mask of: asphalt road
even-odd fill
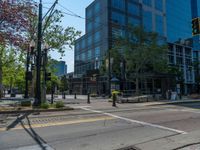
[[[17,118],[14,116],[7,118],[7,125],[0,128],[0,149],[5,150],[56,150],[114,150],[127,147],[128,146],[133,146],[145,150],[174,150],[179,147],[185,150],[184,145],[186,145],[194,143],[193,147],[199,148],[198,142],[200,141],[200,114],[199,107],[200,103],[193,103],[185,105],[169,105],[147,106],[146,107],[132,104],[121,107],[110,109],[103,108],[101,109],[96,109],[93,107],[85,107],[79,106],[80,109],[72,111],[53,114],[52,113],[46,114],[44,113],[37,116],[29,114],[23,114]]]

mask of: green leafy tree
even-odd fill
[[[120,69],[120,63],[122,62],[123,56],[120,52],[120,51],[117,47],[113,47],[115,48],[109,50],[110,52],[110,57],[112,61],[113,59],[113,62],[111,62],[111,72],[112,76],[119,77],[120,77],[121,70]],[[108,63],[108,58],[109,60],[108,52],[105,57],[102,65],[100,69],[100,73],[102,74],[106,74],[106,73],[108,70],[108,64],[105,63]]]
[[[167,64],[167,47],[166,45],[162,45],[158,43],[160,40],[159,36],[155,33],[151,32],[145,32],[143,28],[139,27],[129,27],[129,34],[128,38],[123,38],[121,37],[116,40],[116,47],[122,48],[124,50],[127,70],[127,74],[129,79],[135,82],[136,86],[136,94],[139,94],[139,80],[143,75],[148,73],[151,72],[167,72],[168,65]]]
[[[68,90],[69,89],[68,86],[68,80],[66,76],[67,75],[65,75],[61,77],[60,90],[63,92]]]

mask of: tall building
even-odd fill
[[[192,37],[192,27],[191,20],[192,22],[191,7],[191,0],[166,0],[166,11],[167,29],[167,41],[170,42],[178,42],[182,40],[186,40]]]
[[[76,41],[75,46],[75,75],[81,75],[85,74],[87,70],[94,70],[97,63],[98,68],[101,64],[108,49],[112,48],[114,38],[119,35],[123,36],[127,36],[126,28],[130,25],[143,25],[147,31],[153,31],[157,32],[165,39],[167,34],[166,31],[165,0],[142,0],[144,1],[138,0],[96,0],[86,8],[86,30],[84,35]]]
[[[191,28],[192,14],[191,7],[196,4],[193,4],[193,0],[159,0],[94,0],[86,9],[86,30],[84,35],[76,41],[75,46],[75,70],[74,74],[79,77],[87,73],[88,70],[98,69],[101,65],[103,61],[108,50],[113,47],[115,38],[119,36],[128,36],[127,27],[130,25],[137,26],[135,25],[143,26],[146,31],[150,31],[157,32],[163,40],[161,42],[165,42],[169,43],[169,47],[173,45],[169,50],[168,56],[170,65],[179,65],[181,71],[182,69],[185,85],[185,93],[187,93],[187,89],[194,83],[193,70],[191,65],[192,57],[192,49],[190,43],[192,36],[192,26]],[[185,52],[189,52],[186,57]],[[186,64],[185,60],[190,61]]]
[[[66,75],[67,75],[67,64],[66,66],[65,61],[57,61],[55,59],[53,65],[52,63],[55,72],[54,72],[56,76],[60,77]]]

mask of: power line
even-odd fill
[[[66,12],[60,11],[63,13],[67,15],[68,15],[82,19],[94,22],[95,23],[99,24],[103,26],[107,26],[106,27],[109,25],[99,22],[98,22],[93,19],[89,19],[81,16],[67,8],[58,3],[58,5],[67,11],[71,13],[72,14],[70,14]]]

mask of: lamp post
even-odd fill
[[[29,70],[30,56],[30,49],[29,47],[27,51],[26,64],[26,68],[25,81],[25,94],[24,98],[28,98],[28,80],[29,76],[28,78]]]

